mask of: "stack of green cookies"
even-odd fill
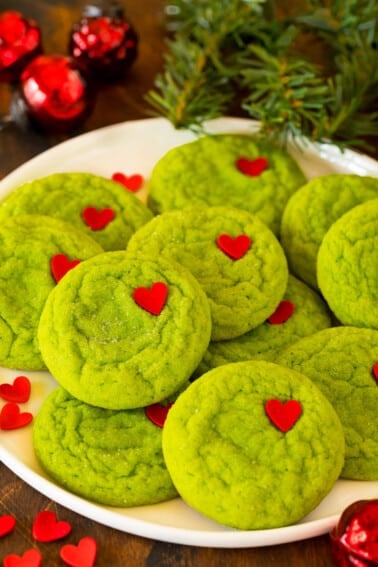
[[[335,174],[307,181],[297,164],[283,149],[262,143],[258,138],[233,134],[204,137],[169,151],[155,166],[148,184],[147,206],[115,182],[86,173],[57,174],[20,186],[0,203],[4,257],[0,283],[11,277],[18,283],[5,291],[15,304],[10,313],[0,304],[1,321],[5,321],[0,346],[0,363],[11,368],[47,368],[58,383],[34,419],[33,444],[41,466],[56,482],[72,492],[105,505],[126,507],[157,503],[180,495],[188,504],[219,523],[238,529],[276,528],[299,521],[322,501],[339,477],[378,481],[378,438],[374,427],[378,374],[377,271],[373,259],[378,237],[378,183],[375,178]]]

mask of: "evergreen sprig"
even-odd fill
[[[148,93],[147,98],[154,112],[168,118],[176,128],[202,129],[205,121],[236,111],[261,121],[261,135],[286,139],[293,136],[322,142],[331,141],[341,145],[364,145],[363,138],[367,136],[378,136],[378,80],[377,33],[378,9],[374,0],[307,0],[305,8],[292,14],[279,14],[278,3],[273,0],[175,0],[176,15],[173,36],[168,38],[163,73],[156,78],[155,88]],[[321,65],[315,56],[311,58],[311,49],[303,49],[303,42],[314,37],[327,54]]]
[[[220,116],[227,110],[234,93],[230,83],[230,74],[223,61],[223,52],[228,42],[243,26],[246,18],[251,17],[263,0],[227,0],[187,2],[183,0],[182,5],[185,10],[185,16],[181,13],[181,24],[176,32],[174,39],[167,39],[168,50],[165,56],[165,69],[163,74],[158,76],[155,83],[156,89],[147,94],[147,99],[156,110],[168,118],[176,128],[187,127],[194,129],[200,128],[204,121]]]

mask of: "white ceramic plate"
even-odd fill
[[[112,508],[98,505],[78,497],[62,489],[48,478],[37,463],[32,446],[32,425],[12,431],[0,431],[0,459],[17,475],[37,490],[58,503],[84,516],[122,531],[162,541],[198,546],[232,548],[271,545],[310,538],[326,533],[333,527],[344,508],[354,501],[378,496],[378,482],[338,481],[332,491],[321,504],[298,524],[282,528],[257,531],[239,531],[224,527],[208,519],[190,508],[180,498],[157,505],[125,509]],[[85,171],[110,177],[115,171],[121,171],[128,175],[140,172],[147,181],[154,163],[169,149],[193,139],[194,135],[187,131],[176,131],[166,120],[158,118],[124,123],[88,133],[63,143],[34,158],[7,176],[0,184],[0,198],[23,182],[55,172]],[[291,151],[309,178],[334,172],[378,176],[378,163],[372,159],[351,151],[341,153],[336,147],[328,145],[309,145],[302,150],[293,147]],[[55,386],[55,382],[47,372],[29,372],[0,369],[0,383],[11,383],[17,375],[27,374],[32,383],[32,394],[28,403],[22,405],[22,411],[30,411],[35,415],[45,397]],[[257,128],[257,123],[242,119],[225,118],[210,122],[207,129],[212,133],[231,132],[251,133]],[[0,401],[0,408],[5,403]]]

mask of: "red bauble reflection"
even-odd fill
[[[331,547],[332,553],[335,563],[338,567],[370,567],[378,565],[378,499],[357,501],[351,505],[343,512],[337,525],[331,534]]]
[[[36,56],[42,53],[41,32],[35,21],[26,18],[20,13],[16,11],[7,11],[0,14],[0,81],[5,82],[13,82],[17,81],[24,67]]]
[[[34,59],[24,70],[21,75],[17,104],[13,106],[13,113],[18,115],[24,113],[31,122],[43,130],[55,132],[69,132],[79,127],[87,117],[93,108],[94,98],[94,90],[89,86],[86,76],[76,61],[69,57],[58,55],[40,55]],[[15,121],[20,122],[20,116],[14,116]]]
[[[85,7],[80,21],[73,26],[70,37],[69,46],[69,53],[85,67],[96,80],[113,80],[121,78],[131,66],[137,57],[138,41],[138,36],[132,25],[126,20],[123,9],[116,2],[108,3],[99,1],[94,4],[90,4]]]

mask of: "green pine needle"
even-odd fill
[[[176,128],[202,129],[205,121],[230,113],[235,109],[261,122],[261,135],[285,139],[293,136],[322,142],[333,141],[341,146],[363,144],[362,137],[378,135],[377,106],[378,81],[377,32],[378,9],[372,0],[309,0],[302,12],[279,19],[275,0],[175,0],[176,16],[173,36],[168,40],[163,72],[156,77],[155,86],[146,96],[154,113],[167,117]],[[300,41],[307,34],[314,34],[327,51],[327,66],[321,66],[304,53]]]

